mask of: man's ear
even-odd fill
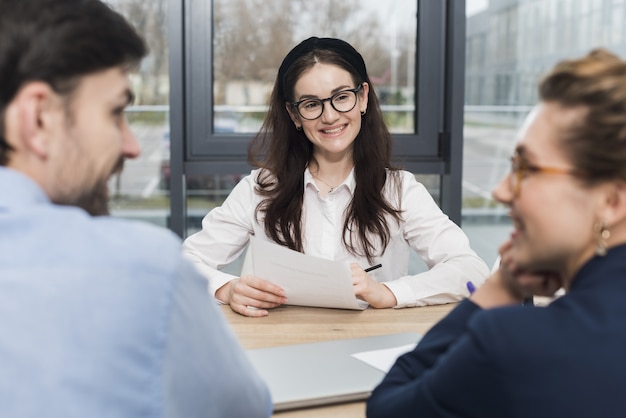
[[[8,136],[16,136],[7,140],[17,149],[21,149],[34,154],[40,158],[46,158],[48,154],[50,145],[55,129],[58,129],[59,117],[62,106],[61,100],[48,84],[36,81],[27,83],[20,89],[7,109],[6,120]]]

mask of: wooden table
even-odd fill
[[[415,332],[423,334],[452,309],[455,304],[424,307],[400,309],[376,309],[370,308],[363,311],[357,311],[289,306],[284,306],[271,310],[269,316],[262,318],[248,318],[235,313],[226,305],[221,308],[245,349],[264,348],[283,345],[314,342],[408,332]],[[354,402],[336,405],[280,412],[272,415],[277,418],[365,418],[365,402]]]

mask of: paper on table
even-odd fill
[[[386,373],[388,372],[395,362],[397,358],[404,354],[413,350],[416,346],[416,344],[410,344],[406,345],[384,349],[374,350],[356,353],[352,354],[352,356]]]
[[[352,282],[351,271],[347,262],[340,262],[308,256],[279,245],[252,237],[244,262],[241,275],[252,274],[276,284],[285,290],[289,305],[293,305],[362,310],[368,307],[367,303],[355,297]]]

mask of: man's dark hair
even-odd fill
[[[4,115],[7,106],[25,83],[33,81],[43,81],[50,85],[57,93],[67,95],[71,93],[83,76],[117,66],[135,66],[147,53],[147,47],[140,36],[126,19],[99,0],[0,0],[0,165],[7,165],[11,148],[4,137],[5,133]]]

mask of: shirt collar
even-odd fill
[[[0,208],[25,206],[35,204],[46,204],[51,201],[38,184],[30,178],[18,171],[5,167],[0,167]]]
[[[354,192],[355,185],[354,172],[354,166],[349,174],[343,182],[333,190],[339,190],[345,187],[349,190],[351,194]],[[304,173],[304,183],[305,189],[309,186],[314,188],[318,191],[320,191],[310,171],[308,165]]]

